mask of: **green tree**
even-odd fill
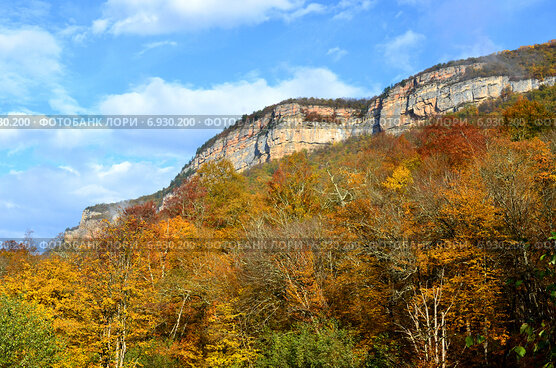
[[[353,341],[346,330],[339,329],[335,323],[331,322],[322,325],[317,323],[309,324],[299,324],[294,330],[287,332],[274,332],[269,335],[269,347],[265,349],[266,353],[257,362],[257,367],[294,367],[303,368],[308,367],[315,368],[334,367],[338,368],[345,367],[354,367],[360,365],[360,360],[355,353]]]
[[[555,323],[556,299],[556,253],[553,246],[556,239],[556,232],[552,232],[552,237],[548,238],[552,246],[540,256],[539,263],[534,275],[536,281],[542,285],[542,293],[538,294],[539,303],[541,311],[535,321],[534,316],[529,316],[527,321],[521,325],[520,332],[522,335],[520,343],[522,345],[517,345],[512,349],[518,358],[525,364],[529,366],[541,366],[544,368],[554,368],[556,364],[556,327]],[[523,280],[519,280],[518,283],[523,283]]]
[[[58,360],[59,347],[55,337],[53,328],[49,320],[42,316],[39,310],[33,305],[14,298],[9,298],[5,296],[0,296],[0,367],[27,367],[31,368],[36,367],[52,367]]]

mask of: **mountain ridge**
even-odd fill
[[[181,182],[196,171],[203,163],[225,158],[231,161],[236,171],[242,171],[261,163],[280,158],[303,149],[311,150],[357,135],[385,132],[397,135],[435,115],[454,112],[470,104],[478,104],[490,98],[498,98],[505,89],[518,93],[524,93],[544,85],[554,85],[556,81],[556,40],[542,44],[522,47],[512,51],[504,51],[482,57],[464,59],[436,65],[386,88],[381,95],[366,99],[289,99],[244,116],[239,122],[210,139],[198,149],[196,154],[172,181],[169,186],[151,195],[128,201],[90,206],[85,209],[79,227],[66,230],[66,236],[73,237],[84,236],[97,226],[101,220],[115,218],[121,208],[151,200],[161,204]]]

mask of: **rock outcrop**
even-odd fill
[[[119,216],[119,212],[121,209],[126,207],[126,201],[109,204],[102,204],[86,208],[83,212],[79,226],[65,231],[64,236],[66,241],[75,241],[94,237],[96,231],[104,221],[114,221]]]
[[[199,151],[193,159],[182,169],[182,174],[195,171],[205,162],[224,159],[230,160],[237,171],[242,171],[255,165],[279,158],[303,149],[312,150],[320,146],[340,141],[355,135],[366,134],[382,131],[397,134],[435,115],[453,112],[470,104],[477,104],[489,98],[498,98],[505,88],[518,93],[526,92],[545,84],[553,85],[556,80],[554,76],[541,81],[533,79],[513,80],[506,76],[495,76],[462,80],[467,68],[481,68],[480,64],[466,66],[450,67],[433,72],[421,74],[395,86],[384,95],[372,100],[367,113],[362,116],[356,110],[343,108],[337,109],[321,106],[302,106],[297,103],[280,104],[260,119],[235,126],[213,139],[211,143]],[[312,115],[324,118],[319,122],[307,122],[305,117]]]
[[[536,89],[545,84],[554,85],[556,77],[550,77],[543,80],[529,79],[513,80],[507,76],[500,76],[482,77],[466,80],[461,80],[465,73],[465,68],[480,68],[482,65],[474,65],[448,68],[440,73],[426,73],[410,79],[403,85],[399,84],[392,88],[387,95],[380,102],[381,107],[378,112],[380,119],[379,123],[381,130],[400,132],[416,123],[434,115],[453,112],[464,106],[471,104],[478,104],[489,98],[499,97],[505,88],[516,93],[521,93]]]
[[[272,111],[260,119],[232,128],[217,137],[206,147],[198,152],[191,162],[184,167],[182,172],[195,171],[204,163],[212,160],[229,159],[237,171],[242,171],[255,165],[279,158],[303,149],[311,150],[319,146],[343,140],[355,134],[365,133],[371,131],[374,123],[367,116],[361,116],[360,112],[354,109],[335,109],[323,106],[302,106],[297,103],[289,103],[276,106]],[[311,115],[323,117],[323,121],[306,122],[306,116]]]

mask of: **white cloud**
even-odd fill
[[[93,33],[101,33],[105,31],[108,28],[109,22],[107,19],[99,19],[94,21],[93,20],[92,29]]]
[[[148,43],[142,46],[144,48],[135,55],[139,56],[143,55],[146,52],[152,50],[152,49],[166,46],[170,46],[174,47],[178,45],[177,42],[173,41],[165,40],[166,41],[161,41]]]
[[[50,13],[52,6],[48,1],[32,0],[25,1],[2,1],[2,17],[3,24],[40,24],[45,21]]]
[[[371,9],[377,2],[374,0],[341,0],[335,8],[336,13],[333,19],[340,20],[349,20],[353,18],[357,13]]]
[[[107,31],[117,34],[136,34],[147,35],[215,28],[227,28],[247,24],[257,24],[272,18],[282,18],[291,19],[311,13],[323,11],[325,6],[318,4],[310,4],[305,7],[305,0],[153,0],[147,1],[125,0],[107,0],[103,6],[103,16],[93,22],[93,32],[99,33]]]
[[[132,166],[132,163],[128,161],[124,161],[124,162],[112,165],[107,168],[101,165],[94,165],[93,167],[99,178],[103,178],[112,176],[125,174],[128,173]]]
[[[290,78],[271,84],[266,79],[243,80],[236,82],[219,84],[206,89],[189,87],[178,83],[168,82],[160,78],[152,78],[146,83],[138,86],[129,92],[105,97],[100,104],[99,110],[106,114],[242,114],[250,112],[292,97],[319,97],[324,98],[347,97],[359,97],[371,95],[366,89],[350,85],[340,80],[337,75],[325,68],[295,68]]]
[[[76,170],[70,166],[66,166],[60,165],[59,168],[75,175],[80,176],[80,173]]]
[[[69,39],[78,44],[83,44],[90,34],[90,28],[85,26],[79,25],[70,25],[56,33],[58,37],[63,38]]]
[[[380,45],[380,47],[383,51],[386,60],[389,64],[401,69],[406,73],[413,72],[415,68],[414,64],[416,55],[426,38],[424,35],[409,30],[406,32],[396,37],[387,43]]]
[[[0,29],[0,86],[0,99],[13,98],[26,99],[31,89],[38,87],[46,81],[50,81],[53,77],[60,74],[61,70],[60,58],[61,48],[56,39],[49,33],[39,28],[30,28],[13,30],[7,29]]]
[[[92,198],[117,198],[117,191],[107,189],[101,185],[97,184],[85,184],[85,185],[74,189],[69,193],[77,197]],[[112,200],[108,200],[108,202],[112,202]],[[103,203],[102,201],[98,203]]]
[[[331,56],[334,61],[338,61],[346,55],[347,55],[348,52],[345,50],[338,47],[333,47],[335,48],[331,48],[327,51],[327,55]]]
[[[321,4],[315,3],[310,3],[310,4],[303,8],[301,8],[295,11],[290,14],[285,14],[284,17],[287,21],[291,21],[302,17],[312,13],[316,13],[317,14],[326,12],[327,8],[327,7]]]
[[[24,109],[24,105],[31,100],[46,97],[54,110],[63,113],[77,113],[83,111],[60,84],[63,77],[63,66],[61,61],[62,47],[56,38],[50,33],[43,29],[35,27],[27,27],[15,29],[0,28],[0,86],[0,102],[7,102],[13,105],[15,101],[23,106],[14,108]]]

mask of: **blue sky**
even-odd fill
[[[185,0],[15,1],[0,0],[0,114],[18,113],[211,114],[244,114],[290,97],[367,97],[377,94],[386,86],[437,63],[547,41],[556,37],[556,3],[549,0],[472,0],[464,1],[400,0],[396,1],[374,0]],[[153,192],[167,185],[205,140],[217,132],[209,130],[156,131],[87,131],[83,130],[45,131],[0,130],[0,237],[21,237],[28,228],[40,237],[52,236],[79,222],[82,209],[89,205],[132,198]]]

